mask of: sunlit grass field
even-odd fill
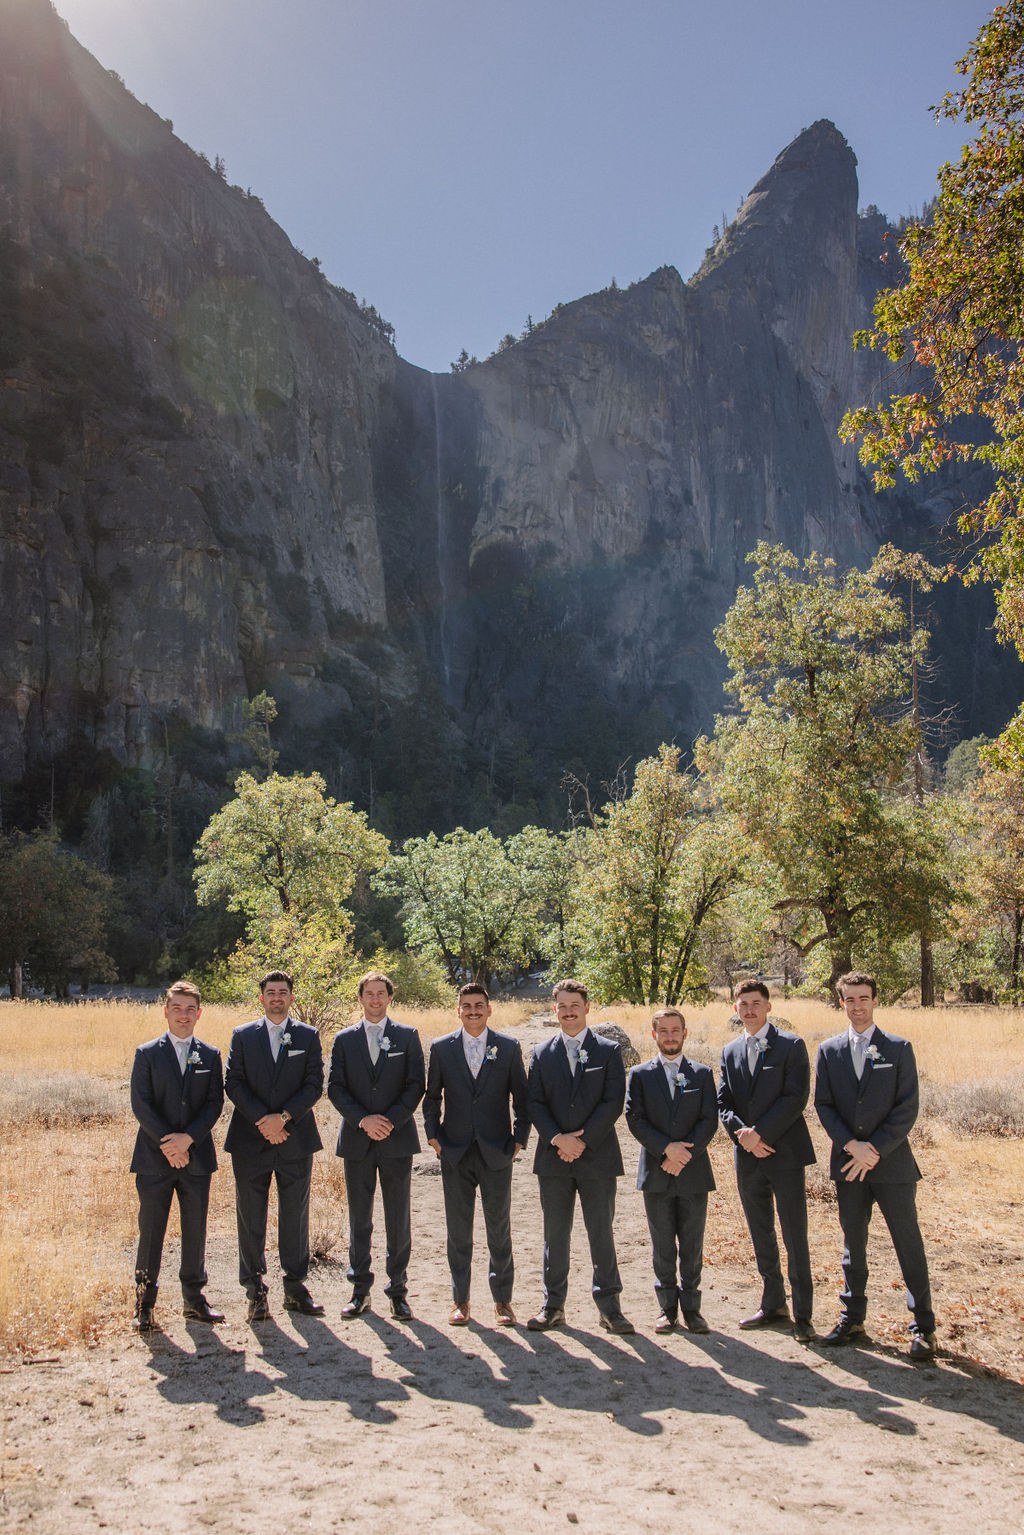
[[[68,1005],[0,1000],[0,1124],[5,1152],[0,1160],[0,1349],[34,1352],[97,1338],[130,1315],[137,1202],[129,1164],[136,1128],[128,1103],[128,1080],[135,1047],[164,1031],[161,1004],[88,1002]],[[1024,1262],[1020,1250],[1021,1187],[1024,1183],[1024,1011],[974,1008],[882,1009],[876,1016],[881,1027],[909,1037],[915,1044],[928,1111],[913,1134],[926,1179],[921,1189],[922,1220],[938,1274],[948,1253],[951,1278],[942,1301],[948,1332],[979,1356],[1024,1376]],[[712,1148],[718,1186],[709,1221],[707,1262],[751,1264],[725,1137],[719,1135]],[[810,1175],[812,1248],[817,1276],[836,1293],[839,1241],[823,1134],[808,1110],[820,1162]],[[315,1159],[311,1217],[314,1252],[343,1257],[347,1234],[341,1163],[328,1154]],[[727,1002],[687,1007],[687,1054],[713,1064],[732,1030]],[[776,999],[773,1014],[805,1037],[813,1060],[818,1042],[846,1025],[842,1015],[815,1001]],[[1004,1087],[1000,1134],[974,1133],[950,1113],[973,1083],[990,1096],[993,1083]],[[626,1029],[643,1059],[651,1055],[650,1009],[624,1005],[592,1009],[591,1022],[614,1020]],[[221,1175],[213,1179],[210,1230],[230,1243],[234,1231],[233,1183],[223,1155]],[[226,1053],[232,1028],[256,1010],[204,1007],[197,1033]],[[395,1005],[395,1015],[419,1028],[425,1044],[459,1025],[453,1009],[416,1010]],[[546,1006],[526,1000],[495,1004],[492,1026],[513,1030]],[[321,1117],[325,1143],[332,1150],[335,1112],[325,1103]],[[998,1317],[999,1340],[985,1341]],[[173,1289],[173,1250],[165,1277]],[[174,1215],[168,1245],[176,1241]],[[214,1134],[220,1146],[224,1123]]]

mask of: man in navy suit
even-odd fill
[[[206,1283],[205,1252],[210,1183],[217,1161],[211,1132],[220,1115],[224,1096],[220,1051],[194,1038],[194,1030],[202,1009],[199,989],[188,981],[178,981],[167,990],[165,1005],[166,1033],[136,1050],[130,1081],[131,1108],[139,1126],[130,1170],[135,1173],[139,1202],[135,1324],[140,1332],[152,1331],[164,1239],[172,1200],[177,1196],[181,1229],[181,1262],[179,1272],[186,1318],[211,1324],[225,1319],[210,1307],[203,1292]]]
[[[570,1259],[570,1242],[577,1196],[583,1213],[593,1265],[592,1291],[603,1328],[615,1334],[632,1334],[635,1330],[620,1309],[621,1284],[614,1243],[613,1225],[617,1179],[624,1171],[615,1125],[624,1108],[625,1072],[618,1045],[591,1032],[587,1027],[588,989],[576,980],[563,980],[554,988],[553,999],[560,1032],[534,1049],[528,1073],[529,1111],[539,1139],[534,1161],[543,1215],[543,1306],[526,1324],[530,1330],[547,1330],[563,1323]]]
[[[927,1261],[916,1208],[916,1186],[921,1175],[907,1139],[919,1109],[918,1076],[912,1045],[907,1040],[884,1032],[873,1022],[877,986],[873,975],[855,970],[843,976],[837,984],[850,1027],[819,1046],[814,1107],[832,1143],[830,1174],[836,1184],[839,1217],[844,1237],[842,1308],[840,1321],[820,1342],[832,1346],[846,1344],[865,1333],[868,1229],[874,1204],[878,1204],[889,1230],[907,1290],[907,1305],[913,1316],[910,1357],[917,1360],[932,1359],[937,1349]]]
[[[710,1331],[700,1309],[704,1235],[709,1191],[716,1188],[707,1148],[717,1129],[718,1121],[714,1077],[710,1068],[690,1061],[682,1054],[687,1032],[683,1013],[667,1006],[654,1013],[651,1031],[659,1052],[652,1060],[632,1068],[627,1080],[625,1115],[630,1132],[641,1143],[637,1187],[642,1192],[651,1239],[656,1295],[661,1310],[655,1324],[655,1333],[669,1333],[676,1327],[680,1307],[686,1329],[697,1334]]]
[[[734,1143],[737,1185],[763,1286],[759,1310],[739,1323],[745,1329],[789,1322],[775,1223],[776,1208],[786,1249],[793,1306],[793,1335],[800,1343],[813,1341],[813,1288],[807,1230],[806,1167],[816,1159],[803,1112],[810,1093],[810,1068],[806,1046],[799,1036],[778,1029],[769,1020],[771,1005],[769,989],[762,981],[748,980],[736,988],[736,1011],[743,1025],[743,1033],[723,1048],[718,1098],[721,1121]]]
[[[323,1056],[318,1030],[292,1018],[293,980],[287,973],[273,969],[259,983],[265,1016],[232,1031],[224,1088],[234,1107],[224,1147],[232,1156],[235,1181],[240,1280],[248,1297],[248,1320],[265,1321],[269,1314],[266,1274],[266,1231],[271,1181],[276,1180],[278,1204],[278,1247],[283,1279],[285,1309],[321,1317],[324,1307],[311,1299],[305,1283],[309,1267],[309,1201],[313,1155],[323,1147],[313,1110],[323,1091]]]
[[[449,1317],[451,1325],[464,1325],[470,1321],[470,1287],[476,1190],[480,1192],[489,1256],[489,1281],[498,1326],[515,1326],[516,1320],[511,1304],[514,1276],[510,1215],[513,1162],[526,1145],[529,1129],[526,1076],[518,1041],[487,1027],[492,1010],[487,989],[479,983],[469,983],[460,988],[458,1006],[461,1028],[431,1044],[423,1115],[427,1140],[440,1160],[447,1229],[447,1254],[452,1280],[453,1307]]]
[[[360,1022],[338,1033],[333,1044],[327,1094],[342,1117],[336,1152],[344,1161],[349,1217],[349,1263],[347,1275],[354,1289],[351,1299],[342,1309],[342,1317],[349,1320],[368,1310],[374,1276],[370,1265],[374,1198],[379,1177],[384,1211],[387,1285],[392,1317],[407,1321],[413,1316],[407,1300],[407,1271],[411,1248],[411,1159],[421,1149],[413,1114],[425,1091],[423,1046],[415,1029],[392,1020],[388,1012],[395,990],[389,976],[370,971],[359,983],[358,993],[364,1014]]]

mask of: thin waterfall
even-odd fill
[[[440,603],[439,614],[439,640],[441,668],[444,691],[446,698],[450,689],[451,669],[448,629],[448,531],[444,496],[442,486],[442,436],[436,377],[430,374],[430,385],[433,407],[435,450],[436,544],[436,552]]]

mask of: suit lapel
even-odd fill
[[[462,1074],[465,1083],[471,1092],[475,1090],[477,1084],[473,1077],[466,1055],[461,1031],[450,1041],[456,1070]]]
[[[267,1037],[267,1049],[271,1056],[273,1075],[275,1084],[287,1054],[288,1047],[284,1042],[283,1036],[290,1032],[292,1021],[289,1015],[284,1022],[281,1042],[279,1046],[277,1061],[273,1062],[273,1053],[270,1048],[269,1031],[265,1030]]]
[[[374,1082],[378,1081],[387,1062],[391,1046],[393,1042],[390,1033],[391,1022],[390,1017],[386,1016],[382,1024],[381,1045],[376,1063],[372,1065],[371,1069]],[[366,1044],[367,1056],[369,1056],[369,1045],[365,1038],[365,1029],[364,1032],[364,1040]],[[385,1039],[389,1042],[386,1049],[384,1044]]]
[[[674,1111],[678,1094],[674,1093],[670,1087],[665,1071],[660,1060],[656,1057],[653,1064],[656,1077],[660,1079],[660,1091],[663,1099],[668,1105],[670,1112]]]

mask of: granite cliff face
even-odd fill
[[[706,727],[721,701],[722,664],[711,635],[745,573],[744,555],[760,537],[864,562],[883,537],[920,542],[965,493],[961,485],[880,500],[835,432],[844,409],[871,394],[879,361],[850,349],[880,281],[881,218],[858,218],[855,156],[832,124],[817,123],[782,153],[690,284],[668,266],[626,291],[608,290],[563,306],[520,344],[457,375],[432,376],[400,360],[383,325],[295,250],[255,197],[227,183],[75,42],[45,0],[7,0],[0,15],[0,573],[5,619],[0,647],[0,779],[10,783],[47,764],[87,759],[97,780],[152,758],[172,728],[234,728],[243,698],[266,686],[284,706],[294,763],[327,768],[336,788],[372,803],[374,762],[420,772],[424,735],[401,736],[402,717],[432,722],[433,771],[443,781],[446,755],[528,778],[589,765],[587,742],[602,741],[615,759]],[[994,727],[1007,712],[992,673],[961,706],[966,730]]]

